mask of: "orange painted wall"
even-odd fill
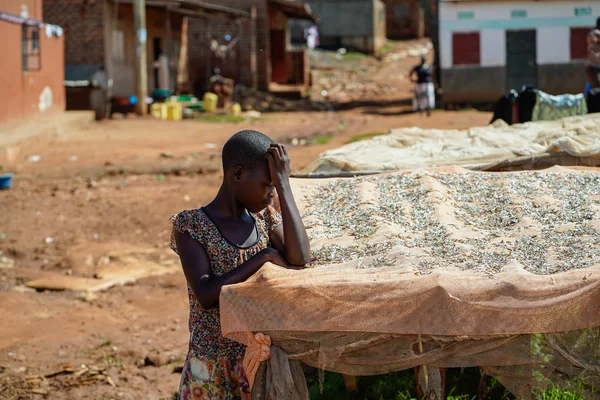
[[[5,121],[25,118],[32,114],[39,113],[40,95],[46,86],[52,91],[53,99],[52,108],[44,112],[59,111],[65,110],[64,67],[64,37],[47,37],[44,30],[40,29],[40,59],[41,69],[34,71],[22,71],[21,41],[22,25],[0,20],[0,52],[2,59],[0,63],[0,121]],[[42,14],[42,0],[1,0],[0,5],[0,10],[14,14],[20,15],[22,3],[28,7],[29,18],[41,20]]]

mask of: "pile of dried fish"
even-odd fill
[[[413,268],[426,273],[438,267],[453,267],[489,274],[499,273],[512,260],[519,261],[528,272],[541,275],[588,267],[597,263],[600,258],[600,236],[593,223],[598,217],[600,209],[600,175],[592,173],[521,172],[517,174],[483,173],[457,173],[407,174],[335,180],[315,188],[309,201],[305,216],[312,217],[308,229],[311,239],[348,237],[353,240],[352,245],[331,244],[319,247],[315,252],[319,265],[359,260],[358,268],[395,265],[389,255],[391,250],[396,254],[415,249],[423,255]],[[392,224],[401,231],[379,243],[373,243],[372,237],[383,224]],[[461,226],[451,226],[443,223],[435,214],[442,200],[450,211]],[[357,189],[358,183],[367,183],[376,189],[374,204],[365,205]],[[438,182],[441,192],[432,197],[432,185],[424,185],[424,177]],[[458,238],[453,234],[460,229],[467,230],[473,234]]]
[[[362,180],[358,179],[350,180],[335,180],[325,186],[319,187],[318,193],[310,200],[309,212],[303,217],[313,216],[319,221],[323,228],[325,237],[332,238],[342,236],[343,233],[347,233],[356,238],[363,238],[371,236],[376,231],[376,223],[372,215],[368,212],[361,208],[361,198],[358,193],[357,189],[357,185]]]

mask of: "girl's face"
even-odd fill
[[[236,168],[233,174],[234,190],[234,194],[237,200],[247,209],[252,213],[256,213],[273,204],[273,200],[275,193],[267,161],[262,165],[252,170],[244,169],[241,167]]]

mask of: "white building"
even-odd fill
[[[518,89],[523,85],[532,85],[550,94],[582,93],[587,79],[584,68],[587,48],[586,35],[596,24],[596,18],[600,16],[600,0],[548,0],[526,1],[496,0],[439,0],[439,52],[441,71],[440,76],[446,102],[478,102],[493,101],[511,89]]]

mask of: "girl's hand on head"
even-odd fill
[[[280,188],[282,184],[287,184],[289,181],[289,177],[291,173],[291,163],[285,146],[281,144],[272,144],[265,156],[268,160],[271,177],[273,184],[276,188]]]

